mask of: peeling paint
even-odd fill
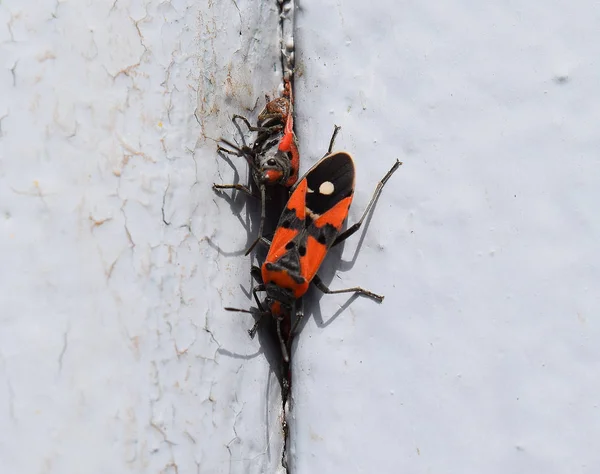
[[[0,357],[0,423],[16,428],[0,434],[0,445],[5,447],[2,466],[13,472],[80,472],[90,465],[105,472],[225,472],[230,462],[234,473],[270,472],[278,463],[278,438],[265,439],[265,429],[277,430],[276,414],[265,420],[265,405],[280,408],[275,392],[264,401],[271,370],[235,316],[223,315],[221,294],[238,295],[239,275],[244,274],[246,261],[221,255],[207,244],[207,238],[219,239],[228,234],[228,245],[243,247],[245,233],[236,226],[224,227],[218,216],[231,210],[227,203],[215,201],[210,185],[219,169],[213,139],[231,127],[230,115],[253,105],[255,97],[278,86],[271,62],[247,68],[258,57],[277,56],[277,43],[269,53],[261,38],[262,21],[276,16],[277,5],[257,11],[250,5],[207,4],[184,0],[137,2],[118,0],[111,2],[4,2],[0,3],[0,40],[5,53],[0,83],[4,100],[0,109],[0,201],[4,218],[0,238],[5,272],[1,272]],[[225,64],[236,93],[226,100]],[[227,447],[235,430],[240,443]],[[231,399],[232,393],[244,402],[238,406]],[[251,46],[242,54],[240,44]]]

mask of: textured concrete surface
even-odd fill
[[[249,261],[227,253],[241,252],[248,239],[243,224],[231,212],[231,204],[215,196],[209,185],[221,174],[232,176],[231,167],[215,155],[215,138],[235,131],[228,121],[232,113],[248,112],[266,92],[276,93],[278,46],[270,37],[277,31],[276,5],[258,8],[233,2],[137,1],[62,2],[64,1],[1,1],[0,8],[1,75],[0,202],[2,268],[0,275],[0,464],[4,473],[119,472],[273,472],[280,459],[279,387],[257,341],[249,341],[245,329],[252,324],[244,315],[224,314],[223,304],[248,305],[240,286],[249,288]],[[243,199],[236,199],[232,207],[242,212]],[[256,41],[260,31],[268,40]]]
[[[304,72],[297,89],[299,135],[305,156],[320,157],[334,122],[343,127],[337,146],[352,151],[358,163],[357,192],[350,218],[357,220],[372,188],[396,156],[405,162],[382,195],[358,253],[358,238],[347,241],[339,264],[332,258],[332,288],[360,284],[388,295],[381,307],[361,298],[346,306],[347,297],[312,295],[319,300],[298,341],[296,353],[293,439],[296,473],[418,473],[597,472],[600,458],[593,441],[600,438],[598,367],[600,359],[600,250],[600,221],[596,207],[600,201],[599,120],[600,45],[594,41],[600,11],[595,1],[537,3],[523,2],[387,2],[329,1],[305,4],[298,18],[298,64]]]

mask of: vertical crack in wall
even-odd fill
[[[280,9],[280,20],[279,31],[281,54],[281,58],[283,75],[283,79],[293,81],[295,55],[294,46],[295,4],[294,0],[278,0]]]
[[[292,86],[292,91],[294,84],[294,66],[295,56],[294,43],[295,11],[295,4],[294,0],[278,0],[280,10],[279,17],[279,37],[281,58],[282,78],[284,82],[289,81]],[[290,443],[290,434],[288,416],[290,406],[291,386],[291,359],[288,363],[282,360],[282,403],[281,430],[283,438],[283,444],[281,464],[286,473],[290,473],[291,471],[288,459],[288,451]],[[290,333],[290,338],[294,336]]]

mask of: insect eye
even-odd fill
[[[274,159],[269,159],[267,162],[268,165],[271,166],[275,166],[276,164],[276,160]]]

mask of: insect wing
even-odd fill
[[[307,183],[304,178],[295,188],[287,203],[279,221],[265,261],[268,262],[274,262],[280,259],[287,251],[286,247],[306,226],[305,222],[306,216],[306,199]]]
[[[302,275],[307,281],[311,281],[325,258],[327,252],[341,231],[353,198],[355,178],[355,170],[352,157],[346,152],[337,152],[323,158],[317,165],[307,173],[305,178],[308,186],[306,197],[306,253],[300,260],[302,271]]]
[[[290,276],[295,275],[297,285],[303,286],[297,288],[296,297],[300,296],[314,276],[322,263],[328,250],[341,230],[353,198],[355,175],[354,163],[351,156],[344,152],[337,152],[323,158],[309,170],[293,190],[292,194],[280,219],[263,267],[263,280],[268,281],[280,280],[283,275],[274,275],[274,271],[283,271]]]
[[[323,158],[305,174],[304,178],[307,182],[306,206],[308,214],[314,216],[319,216],[324,214],[335,207],[337,203],[348,197],[353,195],[355,176],[355,171],[353,159],[347,152],[335,152]]]

